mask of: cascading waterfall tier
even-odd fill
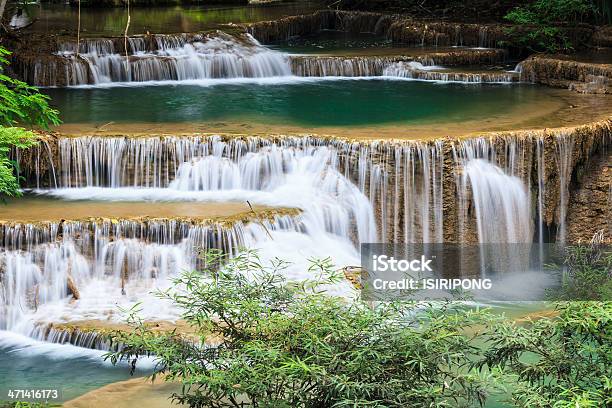
[[[319,55],[289,56],[292,73],[297,76],[310,77],[370,77],[379,76],[399,78],[409,78],[436,81],[481,83],[488,82],[512,82],[518,79],[514,73],[500,72],[483,73],[439,72],[432,72],[432,69],[440,70],[444,68],[437,65],[453,66],[462,65],[480,65],[503,61],[506,55],[504,51],[496,49],[488,50],[480,50],[467,49],[444,52],[426,53],[422,55],[402,56],[323,56]]]
[[[255,213],[243,213],[220,219],[174,218],[149,218],[145,217],[130,219],[102,218],[92,218],[85,220],[65,220],[38,222],[0,221],[0,247],[6,250],[31,252],[40,245],[67,242],[77,243],[80,253],[92,256],[102,245],[123,240],[133,240],[162,245],[175,245],[183,243],[188,240],[187,245],[192,247],[215,248],[231,254],[244,244],[243,234],[244,226],[251,222],[271,222],[271,229],[277,228],[299,230],[299,210],[293,209],[280,208],[269,210],[260,210]]]
[[[142,38],[132,39],[130,43],[131,53],[129,57],[116,52],[113,41],[90,44],[86,42],[81,53],[77,55],[74,46],[68,45],[59,50],[59,55],[68,59],[72,68],[66,71],[66,85],[101,84],[113,82],[132,82],[189,80],[223,78],[258,78],[290,75],[285,55],[262,47],[248,35],[240,38],[236,38],[220,32],[213,36],[154,36],[155,49],[150,49],[147,45],[151,40],[146,41]]]
[[[82,52],[77,56],[71,43],[65,44],[58,53],[47,58],[37,57],[33,59],[19,57],[14,67],[22,78],[35,85],[56,87],[86,85],[105,87],[114,84],[145,83],[158,83],[162,81],[202,81],[282,77],[286,79],[294,77],[366,77],[383,76],[441,81],[482,82],[511,82],[515,77],[508,73],[441,73],[411,68],[408,75],[404,64],[417,63],[427,66],[442,64],[446,66],[490,64],[503,61],[506,53],[502,50],[480,50],[468,49],[409,56],[347,56],[291,55],[263,47],[250,38],[240,40],[220,33],[217,37],[187,37],[190,41],[165,41],[154,51],[148,50],[144,45],[128,57],[117,52],[112,40],[89,40],[82,45]],[[145,43],[142,38],[130,38],[134,44]]]
[[[582,93],[610,93],[612,89],[612,64],[591,63],[575,61],[561,57],[549,56],[544,55],[531,57],[519,63],[516,68],[519,73],[522,81],[544,84],[550,86],[567,88]]]
[[[501,24],[480,24],[441,22],[417,20],[404,15],[336,10],[324,10],[310,14],[286,17],[273,21],[256,22],[249,25],[247,29],[256,38],[264,43],[269,43],[286,40],[293,37],[315,34],[322,30],[333,30],[356,33],[372,33],[383,35],[395,43],[414,46],[465,46],[487,48],[495,47],[501,43],[513,43],[513,34],[509,28],[522,31],[527,36],[534,28],[523,26],[512,26]],[[593,34],[593,28],[583,26],[579,27],[565,27],[561,28],[571,43],[575,45],[586,42]]]
[[[247,31],[260,41],[264,43],[270,43],[289,39],[293,37],[315,34],[322,30],[331,30],[355,33],[364,33],[385,34],[397,16],[370,12],[361,12],[337,10],[321,10],[311,14],[284,17],[273,21],[265,21],[253,23],[247,26]]]
[[[503,25],[474,24],[418,21],[401,15],[337,10],[325,10],[306,15],[292,16],[272,21],[257,22],[249,25],[248,30],[257,40],[268,43],[285,40],[298,36],[311,35],[323,30],[332,30],[357,33],[371,33],[383,35],[397,43],[420,46],[452,46],[495,47],[499,41],[509,39]]]
[[[220,176],[215,180],[199,180],[200,185],[231,186],[245,169],[246,156],[266,149],[285,155],[298,150],[314,151],[323,145],[333,153],[333,166],[367,196],[373,206],[380,239],[400,242],[445,241],[477,242],[473,211],[467,204],[465,213],[459,210],[459,194],[464,187],[459,176],[469,160],[484,159],[500,168],[506,175],[520,178],[535,203],[528,218],[540,220],[538,225],[558,226],[561,184],[566,188],[571,178],[560,179],[557,164],[559,154],[557,142],[570,137],[575,141],[569,164],[572,173],[594,153],[610,142],[610,120],[574,128],[494,133],[488,136],[462,140],[414,141],[351,141],[337,138],[301,137],[226,137],[219,136],[124,138],[62,138],[51,140],[19,157],[24,176],[29,186],[36,188],[55,187],[61,188],[94,186],[103,187],[147,187],[164,188],[174,181],[181,164],[191,162],[189,171],[193,176],[203,164],[197,157],[212,155],[228,159],[216,163]],[[272,165],[268,163],[263,171],[273,175]],[[467,228],[458,228],[461,220]],[[468,190],[463,196],[472,197]],[[252,185],[258,189],[264,185]]]
[[[48,222],[36,224],[18,223],[3,223],[0,227],[0,282],[3,288],[0,298],[0,329],[7,329],[29,334],[35,329],[34,320],[23,319],[24,314],[38,315],[38,319],[43,320],[54,317],[53,312],[40,310],[44,304],[61,303],[70,295],[85,302],[82,310],[73,312],[82,317],[99,316],[96,309],[101,300],[97,294],[86,293],[87,287],[98,282],[106,282],[99,287],[103,296],[105,289],[112,300],[114,287],[117,291],[140,293],[143,282],[164,281],[182,271],[192,270],[201,265],[199,250],[217,249],[231,257],[249,242],[272,231],[301,231],[303,227],[297,210],[260,210],[255,214],[234,217],[229,221],[157,220],[129,220],[101,219],[97,220]],[[86,288],[77,296],[74,288]]]
[[[145,314],[158,319],[175,320],[175,310],[159,316],[164,307],[145,295],[154,287],[167,285],[170,278],[186,268],[194,268],[197,257],[193,247],[221,248],[230,253],[240,246],[259,248],[267,257],[296,254],[296,268],[287,273],[296,278],[304,268],[297,258],[332,250],[339,266],[358,262],[356,243],[383,241],[404,242],[523,243],[542,239],[541,227],[559,228],[558,239],[562,239],[566,218],[576,172],[594,152],[603,152],[610,143],[612,122],[608,120],[574,128],[498,133],[467,139],[424,141],[357,141],[309,136],[248,137],[210,136],[125,138],[121,137],[50,138],[27,152],[13,152],[29,185],[42,194],[68,199],[126,200],[249,201],[257,205],[299,207],[300,215],[276,215],[263,222],[242,222],[223,227],[168,220],[132,221],[95,220],[31,225],[5,224],[2,231],[2,327],[40,338],[104,346],[92,337],[68,339],[66,334],[41,330],[41,322],[61,322],[64,315],[74,320],[100,319],[117,303],[125,305],[144,298]],[[74,299],[70,282],[79,289],[79,300]]]
[[[518,76],[513,73],[507,72],[451,72],[440,71],[438,67],[426,67],[417,62],[402,62],[404,61],[391,64],[383,70],[383,76],[417,79],[421,80],[447,82],[485,83],[510,83],[518,80]]]

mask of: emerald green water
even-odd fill
[[[0,401],[7,400],[8,389],[58,389],[60,393],[60,401],[67,401],[90,391],[111,383],[132,378],[126,365],[114,366],[104,361],[102,356],[105,352],[81,349],[71,346],[63,345],[47,344],[26,339],[12,333],[0,331]],[[139,369],[134,375],[139,376],[148,374]]]
[[[137,87],[45,89],[52,98],[52,105],[61,111],[65,123],[188,122],[223,121],[258,123],[288,124],[313,127],[336,126],[354,126],[399,123],[404,124],[443,123],[483,119],[512,112],[515,108],[552,102],[555,98],[543,88],[527,85],[482,85],[440,84],[412,81],[376,80],[334,80],[271,84],[244,83],[240,84],[227,83],[213,86],[175,85]]]

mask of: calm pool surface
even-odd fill
[[[487,85],[441,84],[412,81],[376,80],[331,80],[272,84],[245,83],[239,84],[228,83],[212,86],[186,85],[140,86],[105,88],[70,88],[45,90],[52,98],[52,105],[60,110],[65,123],[120,122],[184,122],[229,121],[235,122],[291,124],[314,127],[321,126],[354,126],[391,123],[414,124],[476,120],[512,113],[513,109],[558,102],[543,88],[529,85]]]
[[[72,399],[85,393],[111,383],[132,378],[126,365],[114,367],[103,359],[104,352],[79,348],[67,345],[60,345],[37,342],[10,332],[0,331],[0,401],[6,398],[9,389],[28,389],[33,387],[41,389],[58,389],[60,393],[60,400],[64,401]],[[136,375],[147,375],[145,371],[137,370]]]

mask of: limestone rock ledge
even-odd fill
[[[520,79],[524,81],[542,84],[555,87],[566,88],[582,93],[590,93],[607,94],[612,93],[612,64],[602,64],[582,62],[567,59],[563,57],[548,55],[530,57],[519,64],[518,69],[520,72]]]

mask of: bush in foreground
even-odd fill
[[[163,374],[166,381],[180,381],[183,391],[172,396],[175,401],[195,407],[454,407],[482,406],[493,392],[503,392],[510,405],[520,407],[584,408],[610,406],[612,402],[612,303],[606,302],[559,302],[550,315],[521,322],[508,321],[454,302],[417,303],[406,301],[374,305],[358,300],[351,301],[324,293],[326,285],[337,283],[339,279],[328,260],[314,262],[309,270],[312,280],[296,283],[286,281],[281,274],[286,265],[279,261],[271,267],[263,267],[254,253],[246,252],[219,268],[222,259],[218,254],[208,255],[203,273],[188,273],[177,279],[174,289],[159,294],[184,310],[182,317],[194,330],[187,334],[154,332],[132,311],[129,320],[134,329],[133,333],[116,332],[113,339],[124,348],[107,356],[114,362],[128,359],[134,368],[139,357],[153,355],[159,360],[154,375]],[[567,258],[573,268],[582,258],[575,254]]]
[[[354,302],[322,293],[324,286],[338,281],[328,260],[313,263],[310,270],[313,280],[299,283],[286,282],[280,273],[285,265],[281,262],[270,268],[261,265],[254,253],[246,252],[221,269],[208,268],[202,273],[188,273],[176,281],[177,289],[160,294],[184,310],[183,318],[199,333],[198,342],[188,341],[177,333],[162,335],[151,333],[135,315],[130,316],[136,330],[131,334],[117,333],[115,340],[124,344],[124,349],[109,356],[114,363],[120,359],[133,360],[143,355],[154,354],[160,359],[156,372],[165,374],[167,380],[177,380],[183,383],[183,392],[173,396],[174,400],[195,407],[340,407],[370,406],[403,407],[461,407],[483,403],[494,383],[492,376],[470,369],[480,353],[475,341],[479,336],[478,328],[490,318],[482,312],[451,308],[449,303],[432,305],[408,302],[383,304],[373,307],[359,301]],[[217,264],[218,259],[209,259],[208,264]],[[211,340],[216,343],[214,347],[206,346]]]
[[[557,304],[558,318],[543,318],[529,321],[522,327],[513,322],[502,322],[489,332],[491,336],[482,366],[502,367],[507,383],[517,383],[512,394],[513,405],[520,407],[544,408],[548,407],[563,408],[574,408],[607,407],[612,406],[612,302],[566,302]]]

